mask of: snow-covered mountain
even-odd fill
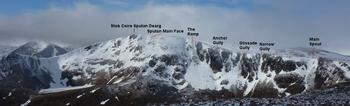
[[[56,72],[60,73],[60,70],[55,70],[53,71],[48,69],[52,69],[44,65],[49,63],[42,60],[54,60],[56,55],[57,56],[61,55],[67,52],[66,50],[56,45],[43,42],[33,42],[33,41],[25,44],[4,55],[0,62],[0,82],[2,87],[15,88],[20,87],[29,88],[34,90],[38,90],[51,87],[49,84],[53,82],[52,73]],[[53,62],[56,63],[58,62]]]
[[[18,48],[6,53],[0,62],[0,87],[10,89],[5,91],[1,89],[0,96],[5,95],[14,88],[22,88],[49,93],[52,91],[63,90],[68,86],[81,86],[73,95],[78,94],[77,92],[85,92],[77,96],[77,98],[88,94],[87,89],[92,90],[88,93],[93,94],[96,90],[100,90],[101,99],[105,99],[113,96],[124,101],[150,101],[154,100],[158,101],[171,100],[187,100],[191,99],[204,100],[219,98],[252,97],[284,97],[300,93],[328,88],[339,84],[343,84],[349,82],[350,74],[349,57],[327,51],[314,49],[310,55],[310,49],[304,48],[294,48],[279,50],[268,54],[252,53],[244,53],[227,49],[202,42],[194,42],[188,37],[184,36],[162,35],[157,36],[147,35],[131,35],[125,38],[119,38],[90,45],[69,51],[53,44],[37,42],[30,42]],[[61,95],[70,97],[73,94],[57,93]],[[42,103],[40,100],[47,101],[41,97],[36,103]],[[80,88],[84,89],[79,91]],[[42,90],[46,88],[50,89]]]
[[[47,43],[48,42],[38,41],[31,41],[21,46],[12,52],[14,53],[22,55],[35,56],[42,58],[47,58],[56,56],[64,54],[68,51],[58,45]]]
[[[334,53],[319,50],[319,55],[313,56],[308,54],[308,51],[300,48],[294,48],[270,54],[250,53],[242,53],[233,51],[199,42],[194,44],[188,37],[167,35],[161,36],[150,36],[132,35],[125,38],[120,38],[98,43],[74,50],[62,56],[58,60],[59,67],[62,71],[62,77],[67,80],[67,85],[75,86],[87,84],[100,85],[106,84],[113,85],[119,89],[125,88],[127,91],[138,92],[138,96],[143,94],[139,92],[153,92],[149,86],[166,86],[167,91],[172,92],[186,92],[193,96],[204,92],[215,92],[228,91],[232,97],[282,97],[307,91],[309,90],[320,89],[343,82],[347,82],[350,77],[350,67],[348,64],[349,57],[344,56]],[[148,88],[149,91],[138,88]],[[162,88],[158,88],[160,93]]]

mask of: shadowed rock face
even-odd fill
[[[204,61],[204,55],[206,51],[203,50],[203,46],[201,42],[198,42],[196,45],[197,50],[196,51],[200,61]]]
[[[61,55],[67,53],[67,49],[66,51],[65,49],[60,47],[56,45],[48,45],[45,49],[38,53],[34,54],[34,55],[38,57],[47,58]]]
[[[240,62],[242,63],[240,63],[241,73],[240,73],[243,77],[248,79],[250,83],[254,78],[258,78],[256,77],[257,73],[259,64],[259,56],[261,55],[255,55],[255,56],[251,58],[247,58],[245,53],[244,55],[243,53],[243,57],[242,55]]]
[[[275,77],[274,80],[276,83],[278,87],[282,88],[286,88],[286,92],[290,93],[291,94],[295,94],[303,92],[305,89],[305,85],[304,87],[305,82],[304,81],[304,77],[303,77],[299,75],[294,73],[289,73],[291,74],[280,74]]]
[[[248,94],[250,96],[248,97],[261,98],[275,98],[280,97],[280,95],[277,89],[275,88],[274,87],[273,83],[271,82],[259,82],[256,86],[254,90]]]
[[[27,88],[35,90],[39,90],[45,88],[49,88],[52,81],[52,78],[49,73],[46,69],[40,66],[40,62],[38,58],[28,56],[24,56],[16,54],[11,54],[4,58],[0,61],[1,73],[5,73],[5,76],[2,76],[0,81],[0,85],[10,87],[10,86],[14,88],[21,87]]]
[[[268,72],[270,68],[270,71],[275,71],[276,73],[277,74],[281,72],[282,71],[288,72],[296,70],[297,67],[305,66],[306,68],[306,64],[302,62],[297,62],[290,60],[283,60],[282,57],[278,56],[277,57],[275,56],[273,57],[269,55],[265,54],[263,55],[262,56],[263,62],[261,66],[261,68],[263,71],[263,72],[267,73],[267,70]]]
[[[228,72],[230,69],[231,71],[232,66],[231,65],[233,60],[231,60],[232,52],[227,50],[214,47],[214,48],[203,49],[202,44],[201,42],[200,42],[196,44],[196,50],[198,57],[200,61],[204,61],[205,60],[209,65],[213,71],[214,73],[221,72],[224,68],[225,72]],[[239,61],[235,61],[234,64],[238,62]]]
[[[208,56],[207,60],[209,60],[209,62],[210,66],[214,73],[221,72],[223,67],[223,62],[224,62],[222,57],[221,57],[220,53],[218,49],[214,50],[216,49],[209,48],[211,49],[208,49],[208,52],[207,56]]]
[[[39,42],[35,42],[31,41],[33,42],[29,42],[21,46],[12,52],[12,53],[16,53],[18,54],[31,56],[41,51],[39,50],[42,49],[41,46],[45,46],[38,43]]]
[[[299,75],[294,73],[289,73],[291,74],[279,74],[275,76],[274,81],[277,83],[278,87],[282,88],[286,88],[291,85],[291,84],[296,83],[302,84],[303,82],[304,77],[303,79],[303,77]]]
[[[319,58],[318,61],[318,66],[316,69],[315,73],[315,77],[314,84],[315,82],[314,88],[316,89],[320,89],[333,85],[337,84],[337,82],[340,82],[349,81],[349,79],[345,78],[344,73],[345,70],[343,70],[335,65],[332,60],[331,60],[324,58]]]

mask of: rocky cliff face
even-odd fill
[[[74,86],[88,84],[102,85],[107,84],[119,89],[125,88],[129,92],[147,92],[151,94],[157,91],[162,92],[165,88],[175,94],[181,94],[193,96],[199,95],[216,96],[211,95],[222,92],[228,92],[226,96],[235,97],[283,97],[304,92],[309,90],[320,89],[340,83],[348,81],[350,69],[347,62],[325,56],[314,57],[307,55],[298,55],[287,52],[278,52],[269,54],[249,53],[239,53],[222,48],[213,46],[200,42],[194,45],[186,37],[174,36],[160,36],[156,37],[150,36],[141,36],[133,35],[123,39],[122,38],[99,43],[78,49],[61,57],[59,61],[60,67],[63,71],[62,77],[68,80],[67,84]],[[145,90],[140,88],[149,88],[151,85],[157,88]],[[293,49],[296,51],[307,54],[308,53],[299,49]],[[330,52],[320,51],[320,54],[326,54]],[[160,84],[166,88],[156,87]]]

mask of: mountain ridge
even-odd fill
[[[212,45],[199,41],[194,44],[189,37],[183,36],[173,36],[131,35],[124,38],[118,38],[93,44],[69,51],[63,54],[51,57],[42,57],[35,55],[20,55],[14,52],[6,57],[16,57],[10,60],[3,59],[1,64],[2,72],[13,72],[34,73],[29,75],[35,75],[27,78],[33,79],[38,81],[30,82],[31,86],[24,86],[24,88],[33,89],[37,91],[44,89],[44,91],[54,91],[54,89],[71,86],[90,86],[85,89],[103,89],[102,94],[109,94],[105,96],[117,96],[127,100],[141,100],[149,97],[155,100],[211,100],[221,98],[281,98],[316,90],[320,90],[337,85],[342,83],[349,82],[350,74],[350,68],[348,61],[339,60],[339,58],[346,60],[345,56],[330,52],[319,50],[316,55],[310,55],[307,48],[301,50],[295,49],[287,49],[270,53],[243,53]],[[24,67],[24,68],[13,70],[16,67]],[[18,82],[9,80],[10,84]],[[60,92],[52,92],[52,94],[60,94]],[[21,86],[26,83],[17,83]],[[18,76],[18,81],[22,78]],[[3,79],[1,81],[8,81]]]
[[[190,86],[191,87],[198,90],[203,90],[207,89],[212,90],[232,89],[232,85],[238,87],[233,89],[241,90],[244,89],[244,94],[241,96],[246,96],[250,94],[258,84],[265,80],[275,85],[271,88],[277,88],[278,93],[285,92],[285,88],[280,87],[290,86],[295,82],[279,82],[289,84],[283,86],[275,83],[276,79],[275,76],[288,77],[292,78],[296,77],[298,78],[293,80],[301,80],[300,84],[291,86],[299,88],[298,94],[308,88],[314,88],[314,75],[306,75],[315,72],[320,65],[330,65],[331,69],[335,67],[342,67],[338,64],[346,64],[340,62],[329,60],[323,57],[315,58],[311,56],[302,57],[292,56],[291,58],[270,54],[243,54],[231,52],[231,51],[210,45],[205,45],[199,42],[194,46],[188,38],[177,36],[159,36],[157,39],[152,36],[143,36],[143,38],[139,35],[131,35],[124,39],[117,39],[94,45],[89,48],[79,49],[84,53],[76,53],[80,55],[87,54],[81,58],[74,57],[70,58],[63,58],[64,61],[59,62],[62,69],[66,72],[72,72],[78,74],[70,79],[86,79],[84,80],[94,79],[98,72],[103,72],[117,83],[130,78],[125,78],[122,73],[116,70],[126,70],[135,80],[136,76],[141,77],[150,76],[156,79],[166,81],[167,84],[181,90]],[[337,78],[342,76],[326,74],[328,76],[332,76],[338,81],[347,80],[347,78]],[[343,70],[334,72],[343,72],[347,74],[346,68],[336,68]],[[290,95],[287,93],[283,94],[279,94],[276,96]],[[331,79],[329,84],[336,84]],[[136,70],[129,73],[128,70]],[[319,60],[324,61],[328,62],[319,62]],[[319,83],[325,83],[324,80]],[[291,92],[295,93],[297,91],[290,91]],[[129,67],[137,67],[132,69]],[[118,76],[121,78],[114,78]],[[111,82],[109,79],[107,82]]]

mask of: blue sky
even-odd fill
[[[0,14],[12,15],[16,15],[30,11],[43,10],[47,9],[51,6],[69,8],[73,7],[75,3],[83,2],[87,2],[98,6],[107,11],[120,10],[126,10],[142,8],[144,6],[150,3],[157,5],[188,5],[205,6],[207,5],[230,9],[236,9],[249,10],[253,5],[253,3],[249,0],[232,0],[234,1],[226,0],[3,0],[0,4]]]
[[[58,3],[58,1],[42,0],[2,0],[0,4],[0,12],[1,14],[14,15],[23,13],[28,11],[37,10],[43,10],[48,8],[50,3],[53,2]],[[68,1],[67,3],[63,3],[65,4],[69,4]]]

